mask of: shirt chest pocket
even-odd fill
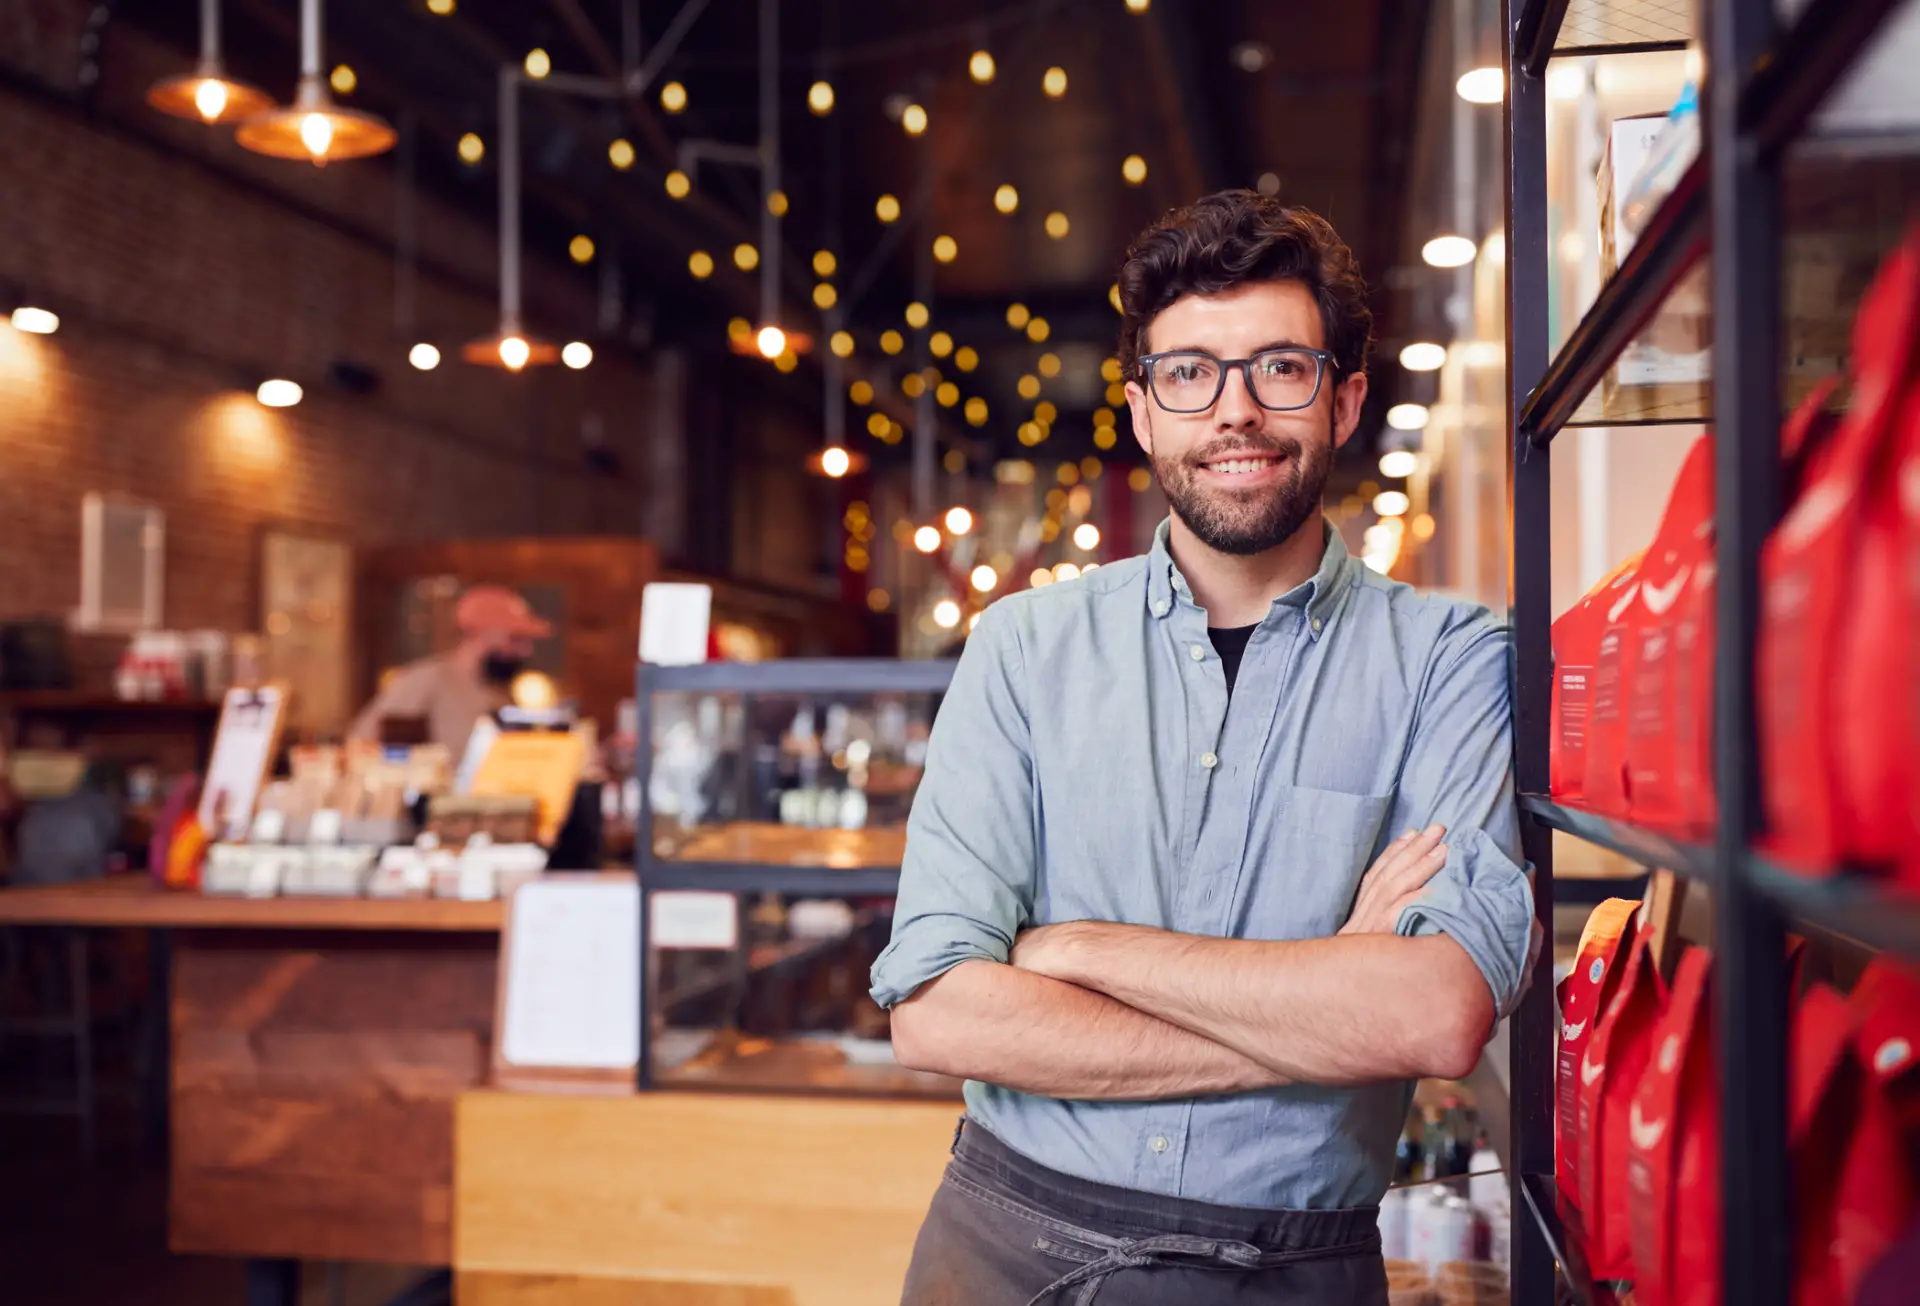
[[[1233,909],[1231,937],[1280,940],[1325,937],[1334,934],[1347,920],[1361,879],[1382,837],[1382,827],[1391,806],[1392,795],[1371,796],[1302,786],[1284,786],[1253,814],[1240,883]]]

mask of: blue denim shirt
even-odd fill
[[[1163,521],[1150,554],[996,602],[980,618],[938,715],[912,814],[891,942],[872,968],[873,998],[890,1007],[964,959],[1004,961],[1020,928],[1077,918],[1125,922],[1218,937],[1281,940],[1331,936],[1350,915],[1361,875],[1392,836],[1437,821],[1449,827],[1447,865],[1397,923],[1400,934],[1448,933],[1480,967],[1502,1012],[1518,998],[1526,968],[1533,916],[1513,797],[1507,633],[1483,608],[1385,580],[1351,557],[1331,527],[1317,575],[1274,602],[1247,645],[1231,699],[1205,617],[1171,558]],[[1372,1204],[1383,1195],[1413,1086],[1403,1081],[1348,1088],[1310,1085],[1156,1102],[1062,1101],[971,1081],[964,1088],[969,1115],[1021,1154],[1069,1175],[1150,1192],[1241,1206],[1320,1209]]]

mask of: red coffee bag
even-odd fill
[[[1580,1208],[1587,1232],[1589,1268],[1594,1279],[1627,1279],[1633,1274],[1630,1208],[1634,1198],[1627,1172],[1632,1101],[1651,1054],[1652,1034],[1667,1004],[1666,988],[1647,948],[1648,930],[1635,933],[1618,991],[1588,1041],[1579,1061]]]
[[[1554,672],[1552,688],[1550,751],[1550,792],[1556,797],[1576,803],[1584,797],[1587,747],[1591,723],[1594,672],[1610,611],[1633,585],[1641,553],[1629,557],[1551,625]]]
[[[1593,909],[1583,930],[1573,968],[1557,989],[1561,1019],[1556,1082],[1556,1175],[1559,1192],[1577,1207],[1582,1186],[1579,1116],[1580,1060],[1595,1027],[1617,990],[1637,928],[1638,902],[1611,898]]]
[[[1718,1093],[1710,993],[1711,957],[1705,949],[1692,946],[1680,956],[1667,1009],[1652,1033],[1653,1056],[1633,1099],[1628,1130],[1635,1293],[1639,1306],[1718,1306],[1720,1299],[1721,1222]]]

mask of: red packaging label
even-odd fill
[[[1594,909],[1583,932],[1573,968],[1558,989],[1561,1025],[1557,1054],[1556,1099],[1556,1176],[1560,1193],[1577,1204],[1582,1186],[1579,1117],[1580,1059],[1602,1012],[1611,1001],[1632,950],[1639,903],[1612,898]]]
[[[1600,644],[1610,612],[1633,582],[1640,555],[1636,553],[1599,582],[1590,592],[1552,624],[1551,637],[1555,672],[1552,689],[1550,749],[1550,793],[1564,799],[1577,800],[1583,797],[1592,718],[1594,680]]]

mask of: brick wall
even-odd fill
[[[319,178],[297,164],[274,164],[327,201],[280,195],[111,117],[91,120],[0,49],[0,287],[57,309],[63,324],[55,337],[28,337],[0,325],[0,618],[68,611],[77,604],[80,497],[94,490],[151,500],[167,511],[167,624],[243,628],[254,624],[257,533],[268,523],[301,523],[363,542],[524,534],[642,534],[648,433],[662,418],[653,402],[648,360],[611,346],[583,373],[556,369],[516,377],[455,362],[456,342],[491,328],[494,309],[477,265],[492,239],[484,224],[426,203],[421,206],[422,239],[438,259],[419,274],[417,321],[449,357],[435,373],[416,373],[393,326],[395,267],[389,247],[363,231],[391,221],[392,171],[383,165],[336,165]],[[537,264],[529,299],[551,317],[592,320],[591,288],[565,272],[541,291]],[[284,374],[305,385],[307,400],[292,410],[267,411],[249,397],[253,379]],[[326,380],[338,359],[371,368],[380,381],[373,395],[348,394]],[[586,466],[583,433],[603,441],[620,465],[612,474]],[[70,18],[74,7],[35,0],[47,23]],[[124,52],[138,82],[149,60]]]

